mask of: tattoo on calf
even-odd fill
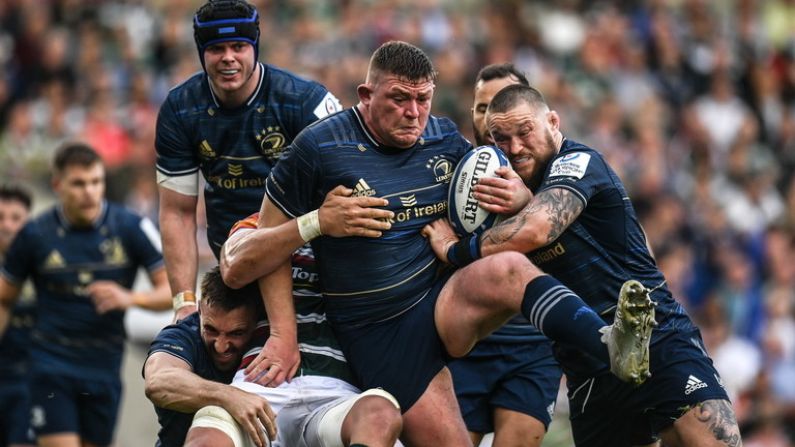
[[[727,446],[734,447],[742,446],[742,442],[736,417],[730,403],[725,400],[709,400],[702,403],[695,408],[695,415],[698,420],[705,424],[718,441],[724,442]]]

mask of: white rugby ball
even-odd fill
[[[480,146],[468,152],[460,161],[455,170],[450,184],[448,196],[448,218],[455,231],[461,236],[472,234],[479,234],[492,226],[500,215],[483,210],[473,196],[474,187],[482,177],[495,177],[494,172],[501,166],[509,165],[508,159],[500,149],[492,146]]]

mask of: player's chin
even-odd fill
[[[221,371],[228,372],[236,369],[240,361],[240,357],[236,356],[214,355],[214,363],[217,369]]]
[[[400,132],[393,135],[394,145],[399,148],[408,148],[412,146],[417,142],[420,137],[422,133],[421,131],[406,130],[401,132]]]
[[[511,160],[511,166],[514,171],[520,176],[522,180],[526,183],[532,178],[536,170],[536,165],[534,159],[528,158],[521,161],[517,161]]]

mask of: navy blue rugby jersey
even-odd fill
[[[448,187],[454,168],[464,153],[472,147],[449,119],[431,116],[421,137],[411,149],[397,149],[380,145],[366,128],[358,110],[354,107],[310,126],[293,142],[287,155],[272,171],[266,186],[268,197],[289,216],[295,217],[319,207],[330,190],[339,185],[354,189],[354,195],[383,197],[389,201],[387,208],[395,213],[392,228],[377,239],[353,237],[340,238],[320,237],[312,241],[329,319],[334,323],[351,324],[380,320],[395,315],[425,296],[436,278],[439,263],[428,242],[420,233],[424,226],[434,220],[446,216]]]
[[[292,257],[293,295],[297,321],[297,339],[301,356],[299,375],[319,375],[337,378],[353,384],[353,377],[334,333],[326,318],[324,304],[319,286],[320,280],[313,251],[308,243],[295,252]],[[244,359],[242,369],[258,354],[264,343],[264,337],[254,343],[254,349],[247,353],[248,359]]]
[[[147,358],[157,352],[164,352],[185,361],[195,374],[207,380],[230,384],[235,370],[225,373],[218,370],[214,365],[201,338],[198,313],[194,313],[184,319],[161,330],[150,346]],[[154,406],[160,426],[156,446],[169,447],[183,446],[188,431],[192,422],[193,414],[179,412]]]
[[[333,331],[326,319],[314,254],[309,244],[305,244],[292,254],[291,270],[293,283],[293,297],[296,315],[297,329],[297,340],[301,358],[299,375],[318,375],[338,378],[350,383],[352,379],[346,360]],[[258,324],[256,330],[241,362],[240,369],[245,369],[260,353],[270,334],[269,322],[263,312],[264,317]],[[259,211],[238,222],[234,225],[232,233],[238,233],[252,231],[257,228]]]
[[[577,294],[608,322],[612,322],[620,288],[626,280],[636,279],[649,289],[659,287],[650,295],[656,303],[656,318],[660,325],[655,329],[652,343],[666,333],[676,329],[689,329],[693,325],[681,305],[674,300],[668,288],[663,284],[664,278],[647,248],[645,236],[624,186],[617,175],[598,152],[580,143],[565,139],[559,153],[549,165],[538,191],[554,188],[566,188],[581,200],[585,206],[579,217],[553,242],[528,254],[529,259],[541,269],[558,279]]]
[[[243,106],[235,109],[222,109],[211,91],[205,72],[198,73],[171,90],[159,112],[156,135],[157,169],[161,176],[175,177],[193,174],[200,170],[206,181],[204,189],[207,211],[208,241],[216,254],[234,223],[261,207],[266,178],[284,150],[301,130],[309,124],[341,109],[339,102],[327,89],[317,82],[306,80],[274,66],[259,64],[262,68],[259,83],[255,92]]]
[[[27,223],[16,237],[8,252],[2,273],[11,283],[22,284],[28,276],[33,280],[37,301],[37,319],[32,332],[31,367],[37,370],[56,371],[73,377],[117,380],[124,346],[125,331],[123,323],[124,311],[111,311],[101,315],[97,313],[86,287],[97,279],[114,281],[126,288],[132,288],[139,266],[151,272],[163,267],[163,260],[160,249],[160,236],[153,223],[115,204],[105,203],[100,216],[92,227],[80,228],[70,226],[60,207],[54,207]]]

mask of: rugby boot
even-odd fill
[[[651,374],[649,368],[649,347],[652,330],[657,324],[655,320],[655,304],[650,297],[650,290],[645,288],[638,280],[628,280],[623,285],[620,292],[613,324],[601,329],[602,334],[601,341],[607,344],[611,366],[611,372],[623,381],[630,383],[636,386],[642,384]]]

